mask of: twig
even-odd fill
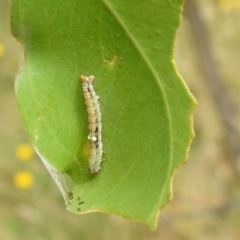
[[[188,19],[191,25],[194,38],[199,56],[200,62],[205,79],[214,100],[217,108],[221,116],[223,123],[225,127],[225,138],[227,147],[227,151],[231,160],[233,169],[235,173],[240,174],[239,158],[240,156],[240,132],[237,123],[237,113],[235,105],[230,96],[224,85],[220,75],[216,67],[210,43],[206,29],[195,4],[194,0],[186,0],[184,12]]]

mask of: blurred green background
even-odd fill
[[[237,125],[239,121],[240,89],[240,33],[240,1],[234,0],[216,1],[198,0],[195,11],[188,0],[188,12],[184,15],[182,25],[178,32],[175,51],[175,60],[179,71],[184,78],[199,103],[194,115],[194,127],[196,135],[192,145],[188,160],[176,173],[173,183],[173,200],[161,211],[157,230],[151,233],[145,225],[124,219],[120,217],[101,213],[93,213],[77,216],[66,211],[62,197],[55,184],[41,161],[32,149],[24,129],[14,94],[14,79],[18,72],[18,67],[23,58],[22,48],[11,35],[9,22],[10,0],[0,0],[0,180],[0,239],[9,240],[34,240],[96,239],[153,240],[157,239],[168,240],[213,240],[240,240],[240,165],[238,148],[239,132]],[[204,70],[203,60],[209,61],[203,53],[205,48],[201,47],[201,43],[209,45],[213,59],[209,71],[216,71],[218,78],[210,82]],[[197,35],[195,17],[196,10],[200,16],[200,29],[202,23],[205,27],[204,32],[207,37],[206,41]],[[219,86],[219,80],[223,85],[214,92],[214,86]]]

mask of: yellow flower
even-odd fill
[[[5,49],[4,45],[0,42],[0,57],[2,57],[5,51]]]
[[[29,144],[21,144],[17,147],[16,152],[16,154],[17,158],[21,161],[26,161],[30,160],[33,156],[34,155],[34,151],[33,147]]]
[[[16,174],[15,173],[14,179],[14,183],[17,188],[23,189],[27,189],[31,187],[33,185],[34,181],[34,176],[28,171],[21,171]]]
[[[240,10],[240,0],[220,0],[219,3],[221,8],[225,10],[229,10],[234,9]]]

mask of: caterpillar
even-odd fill
[[[82,82],[82,88],[85,101],[87,108],[89,125],[88,126],[89,132],[88,136],[89,144],[89,160],[88,167],[90,172],[93,173],[97,173],[100,169],[100,165],[102,161],[102,154],[103,152],[102,147],[101,132],[102,134],[101,115],[100,106],[98,101],[98,97],[94,91],[92,83],[94,79],[94,75],[93,77],[92,75],[87,77],[85,76],[81,76],[80,79]]]

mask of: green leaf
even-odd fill
[[[63,194],[69,210],[76,213],[99,211],[116,214],[145,223],[152,229],[156,228],[158,212],[171,198],[171,183],[173,174],[186,158],[190,142],[193,136],[192,125],[192,113],[195,105],[195,101],[175,69],[173,61],[173,48],[176,31],[180,23],[180,17],[183,1],[155,0],[148,1],[128,0],[72,0],[68,1],[52,0],[31,1],[27,0],[12,0],[12,33],[23,45],[26,54],[22,71],[16,82],[16,94],[26,129],[34,146],[51,173]],[[94,75],[95,79],[93,83],[96,93],[100,96],[99,100],[102,114],[102,131],[103,148],[106,153],[103,157],[105,161],[101,165],[101,169],[97,175],[90,174],[87,168],[88,162],[88,124],[86,108],[79,78],[80,75]],[[65,184],[64,174],[70,176],[73,182],[72,186]],[[79,205],[80,200],[85,202]],[[66,191],[72,191],[72,195]]]

